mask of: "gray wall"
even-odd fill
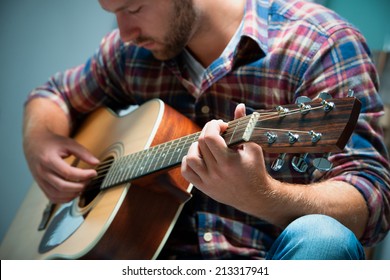
[[[46,81],[49,76],[54,73],[84,62],[95,50],[98,46],[102,37],[115,25],[115,18],[101,9],[97,0],[21,0],[17,1],[6,0],[0,2],[0,145],[0,217],[0,240],[2,240],[32,181],[23,156],[21,138],[23,103],[30,90]]]

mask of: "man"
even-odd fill
[[[81,169],[67,165],[62,159],[71,154],[92,165],[98,164],[99,160],[69,137],[73,128],[85,114],[103,105],[115,107],[132,104],[141,104],[150,99],[158,97],[203,127],[199,140],[192,145],[182,163],[182,176],[196,186],[159,258],[200,258],[339,259],[364,259],[363,245],[373,245],[382,240],[389,228],[389,164],[377,119],[384,111],[378,93],[377,77],[363,37],[356,29],[325,8],[302,1],[228,0],[99,0],[102,8],[116,15],[119,28],[106,36],[96,54],[85,64],[54,76],[44,85],[31,93],[25,109],[24,146],[26,157],[35,179],[51,201],[62,203],[74,199],[97,172],[92,169]],[[229,149],[220,135],[226,128],[226,121],[233,117],[238,118],[253,110],[269,109],[294,102],[300,96],[316,97],[325,90],[335,98],[344,97],[349,89],[353,90],[363,106],[356,129],[344,152],[329,157],[334,167],[326,172],[311,170],[301,174],[293,171],[287,164],[278,172],[269,168],[276,155],[266,154],[257,144],[247,143],[236,149]]]

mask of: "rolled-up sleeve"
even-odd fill
[[[60,107],[68,117],[72,125],[85,114],[95,109],[103,104],[108,105],[124,91],[124,86],[122,80],[124,63],[121,57],[121,49],[125,46],[120,42],[118,30],[115,30],[104,37],[96,53],[88,59],[86,63],[62,72],[55,73],[45,84],[32,90],[27,97],[26,104],[31,100],[35,98],[46,98],[52,101]]]
[[[369,213],[368,221],[365,232],[361,239],[362,245],[369,246],[376,244],[385,237],[390,227],[390,192],[389,157],[383,138],[383,131],[379,124],[379,118],[384,114],[382,101],[378,92],[379,86],[376,70],[370,58],[370,53],[363,37],[355,29],[347,27],[338,30],[324,43],[316,55],[317,60],[308,71],[307,77],[316,77],[313,86],[318,93],[325,90],[330,92],[334,98],[345,97],[348,90],[353,90],[357,99],[363,104],[356,127],[343,152],[335,154],[330,157],[334,167],[325,174],[316,173],[314,180],[330,179],[348,182],[356,188],[365,199]]]

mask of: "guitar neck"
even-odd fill
[[[128,182],[141,177],[163,170],[174,167],[181,164],[183,158],[187,153],[192,143],[196,142],[200,135],[199,132],[181,138],[158,145],[142,151],[118,158],[111,163],[100,189],[105,189]],[[227,130],[221,135],[229,146],[233,146],[249,140],[258,118],[259,114],[254,112],[254,114],[229,122]]]
[[[162,170],[179,165],[184,155],[186,155],[191,144],[199,137],[199,133],[198,133],[158,145],[142,151],[118,158],[113,162],[101,187],[103,189],[109,188]]]
[[[262,113],[255,112],[250,115],[229,122],[227,130],[221,134],[226,143],[230,147],[249,141],[257,143],[267,152],[278,153],[295,153],[334,152],[341,151],[346,144],[356,124],[360,110],[360,103],[357,99],[348,97],[326,101],[322,100],[316,100],[306,104],[292,104],[284,107],[280,106],[273,111]],[[128,155],[108,161],[102,165],[101,172],[97,169],[100,182],[100,188],[105,189],[166,169],[179,165],[193,143],[199,139],[200,132],[177,139]]]

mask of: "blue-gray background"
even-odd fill
[[[21,137],[23,105],[26,96],[31,89],[45,82],[50,75],[82,63],[95,51],[102,37],[110,30],[115,27],[115,18],[101,9],[97,0],[21,0],[17,1],[6,0],[0,2],[0,160],[0,240],[2,240],[26,193],[32,182],[23,154]],[[360,28],[374,50],[390,49],[390,22],[389,18],[390,4],[389,0],[325,0],[320,2],[335,10]],[[389,238],[377,251],[377,258],[390,259],[390,242]]]

